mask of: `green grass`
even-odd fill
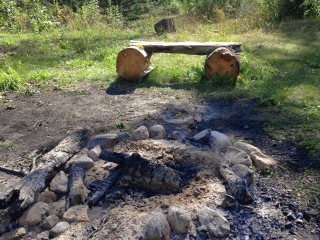
[[[278,26],[261,28],[262,23],[257,24],[253,19],[224,21],[223,23],[211,24],[200,22],[190,17],[179,16],[175,18],[177,29],[177,33],[170,33],[159,36],[154,34],[153,26],[154,18],[150,17],[146,20],[127,23],[131,25],[113,27],[106,24],[100,24],[80,30],[72,26],[62,27],[42,34],[28,33],[11,34],[2,32],[0,36],[0,88],[4,91],[14,90],[30,92],[34,86],[41,87],[52,86],[58,89],[76,88],[83,83],[95,84],[107,88],[134,85],[134,88],[154,88],[191,90],[195,89],[207,97],[235,97],[257,98],[261,100],[260,112],[266,123],[265,128],[275,139],[283,139],[292,140],[307,148],[315,156],[320,157],[320,30],[320,20],[299,20],[286,22]],[[133,39],[149,41],[236,41],[241,42],[244,51],[241,55],[241,73],[236,86],[229,84],[221,84],[219,79],[209,80],[205,78],[203,68],[205,56],[196,56],[173,54],[155,54],[151,60],[155,69],[146,77],[137,83],[125,83],[118,78],[115,69],[117,53]],[[217,34],[212,30],[218,30]]]

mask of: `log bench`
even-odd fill
[[[239,74],[240,66],[240,60],[237,53],[242,51],[240,43],[232,42],[158,42],[130,41],[129,46],[120,51],[117,58],[116,67],[117,72],[121,78],[129,81],[133,81],[141,79],[153,70],[150,59],[153,53],[164,53],[200,55],[207,55],[205,62],[204,68],[207,79],[210,79],[214,77],[218,74],[221,76],[227,76],[236,80]]]

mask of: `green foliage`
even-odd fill
[[[15,70],[10,67],[8,67],[7,71],[3,70],[0,69],[0,90],[6,91],[15,90],[19,90],[23,88],[21,76]]]

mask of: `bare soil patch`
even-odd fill
[[[308,165],[311,161],[306,151],[297,147],[295,143],[272,140],[263,130],[264,125],[258,113],[259,104],[253,99],[240,99],[232,100],[218,99],[208,100],[201,97],[196,92],[166,89],[143,89],[111,91],[92,86],[84,86],[81,90],[65,91],[46,89],[30,96],[9,93],[1,96],[0,102],[0,166],[30,168],[34,157],[51,149],[77,127],[87,125],[94,129],[96,133],[117,133],[124,130],[129,131],[143,125],[149,128],[156,123],[165,126],[169,140],[173,131],[183,131],[188,138],[207,128],[224,133],[232,139],[242,139],[250,142],[275,159],[280,167],[276,175],[266,175],[257,172],[252,189],[257,197],[250,208],[231,209],[223,212],[232,224],[232,230],[229,239],[318,239],[320,235],[319,222],[319,214],[310,215],[309,222],[305,217],[299,225],[295,220],[292,226],[283,211],[283,207],[288,207],[296,214],[315,210],[306,206],[304,196],[296,189],[302,174],[301,167]],[[198,182],[190,184],[189,190],[179,196],[160,196],[133,189],[119,190],[119,198],[105,206],[100,206],[90,211],[92,222],[74,224],[68,237],[78,239],[140,239],[142,224],[148,214],[158,208],[166,209],[168,205],[177,205],[194,206],[212,198],[209,191],[199,198],[192,195],[202,185]],[[19,180],[20,176],[0,171],[0,192],[10,185]],[[39,229],[29,229],[31,240],[43,238]],[[172,239],[207,239],[205,235],[194,238],[188,238],[178,235],[172,235]],[[144,151],[151,157],[153,151]],[[215,184],[213,180],[207,184]]]

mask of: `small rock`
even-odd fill
[[[230,224],[226,218],[214,210],[207,207],[204,207],[199,211],[198,216],[199,221],[201,225],[205,225],[207,228],[211,236],[216,237],[223,237],[227,236],[230,232]]]
[[[232,145],[232,144],[228,136],[224,134],[217,131],[212,131],[211,134],[210,143],[211,141],[211,148],[216,149],[225,149],[230,146]]]
[[[234,146],[235,147],[240,149],[244,151],[248,154],[249,154],[254,151],[260,151],[260,149],[250,144],[243,142],[239,141],[235,143]]]
[[[88,152],[88,157],[95,161],[97,161],[99,158],[99,156],[101,152],[101,147],[98,145],[96,146]]]
[[[150,136],[150,138],[157,139],[166,139],[166,132],[163,126],[161,125],[156,125],[152,126],[149,130]]]
[[[138,128],[133,131],[132,135],[132,139],[135,140],[145,140],[149,138],[149,134],[148,129],[144,126],[142,126]]]
[[[157,212],[152,214],[150,218],[148,219],[147,223],[144,228],[143,239],[144,240],[169,240],[170,238],[170,229],[168,221],[167,221],[165,216],[160,212]]]
[[[254,178],[254,174],[253,170],[252,170],[246,166],[241,164],[235,164],[231,169],[236,175],[244,180],[245,180],[246,184],[249,185],[251,184]]]
[[[131,139],[131,137],[132,137],[130,133],[126,132],[120,132],[118,135],[118,141],[120,142]]]
[[[50,206],[46,203],[41,202],[37,202],[24,212],[22,216],[19,220],[19,224],[24,225],[37,225],[42,221],[48,216],[50,215],[51,211]]]
[[[192,137],[191,140],[197,142],[204,144],[209,144],[211,136],[211,131],[212,133],[211,129],[208,129],[204,130],[197,134]]]
[[[64,172],[62,171],[56,174],[56,175],[52,180],[50,184],[50,190],[54,192],[63,194],[68,193],[68,178]]]
[[[178,131],[173,131],[172,134],[172,139],[175,140],[180,140],[185,138],[185,136],[182,132]]]
[[[101,135],[97,135],[91,138],[87,144],[87,146],[85,146],[89,149],[92,149],[98,145],[102,148],[100,149],[105,149],[112,148],[118,143],[118,139],[117,134],[99,134]]]
[[[241,164],[249,167],[252,165],[252,161],[249,155],[244,151],[235,147],[231,146],[227,148],[227,151],[224,157],[225,159],[229,164],[231,166],[238,164]]]
[[[52,237],[56,237],[60,235],[62,233],[69,229],[70,226],[68,222],[59,222],[59,223],[54,226],[56,227],[53,227],[50,231],[50,236]]]
[[[20,227],[20,228],[15,229],[7,233],[3,234],[0,238],[0,240],[11,240],[18,239],[27,234],[27,232],[25,228],[24,227]]]
[[[90,157],[86,156],[82,156],[75,158],[71,158],[66,164],[65,169],[68,170],[69,170],[73,163],[80,167],[84,169],[84,170],[88,170],[92,168],[94,166],[94,162]]]
[[[49,203],[55,202],[57,200],[57,196],[56,193],[55,193],[51,191],[44,191],[46,192],[42,192],[39,197],[39,200],[40,202]]]
[[[42,228],[43,227],[47,229],[50,229],[54,227],[59,221],[59,217],[56,215],[54,214],[49,216],[45,219],[44,220],[42,224]]]
[[[197,115],[199,114],[195,115],[193,119],[194,119],[194,121],[198,123],[202,122],[202,118],[201,115]]]
[[[79,205],[69,208],[63,215],[63,219],[69,222],[83,222],[88,221],[90,220],[89,215],[89,209],[88,205]]]
[[[249,154],[255,166],[260,170],[265,170],[266,167],[270,169],[275,170],[276,166],[276,162],[270,157],[262,153],[260,149],[254,146],[247,143],[242,142],[238,142],[234,144],[234,147],[241,149],[247,153],[248,154]]]
[[[64,213],[65,213],[65,206],[66,202],[65,199],[61,199],[55,202],[51,203],[50,202],[50,206],[52,210],[52,213],[56,214],[59,218],[62,218]]]
[[[185,210],[177,207],[171,206],[168,210],[167,218],[170,226],[173,230],[174,231],[178,233],[185,234],[187,233],[191,226],[191,215]]]
[[[267,168],[272,169],[270,170],[275,170],[276,168],[276,162],[270,157],[262,153],[262,152],[255,151],[248,154],[250,155],[255,166],[260,170],[264,170]]]
[[[293,223],[291,222],[286,222],[285,225],[286,230],[287,229],[291,229],[293,227]]]

